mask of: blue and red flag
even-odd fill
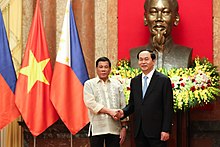
[[[83,54],[75,22],[71,4],[69,0],[68,0],[62,30],[59,47],[55,64],[54,71],[52,79],[51,96],[51,100],[61,119],[73,135],[79,131],[89,122],[87,110],[83,100],[83,86],[85,81],[89,79]]]
[[[16,79],[17,81],[15,70],[14,68],[11,54],[8,41],[6,32],[1,11],[0,12],[0,129],[1,129],[8,124],[18,117],[20,114],[15,104],[15,98],[14,91],[15,93]]]

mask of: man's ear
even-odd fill
[[[147,26],[148,24],[146,16],[148,14],[144,13],[144,25]]]
[[[179,14],[176,14],[174,24],[174,26],[177,26],[179,24],[180,18]]]

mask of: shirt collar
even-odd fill
[[[104,84],[104,81],[97,76],[95,79],[96,81],[96,83],[103,82]],[[105,81],[107,82],[111,82],[111,78],[109,78]]]
[[[146,75],[143,73],[142,74],[142,80],[145,75],[146,77],[147,75],[148,79],[151,79],[155,70],[154,68],[153,70],[152,70]]]

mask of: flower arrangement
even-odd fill
[[[123,87],[124,95],[125,93],[126,103],[128,103],[130,92],[130,84],[131,78],[132,78],[136,76],[141,73],[141,71],[138,67],[138,69],[132,68],[130,66],[130,62],[128,60],[124,59],[118,61],[116,67],[113,67],[112,69],[112,73],[111,71],[110,77],[114,78],[118,80],[122,83]]]
[[[216,96],[220,96],[219,81],[220,77],[215,66],[209,62],[206,58],[202,59],[196,57],[191,68],[173,68],[169,70],[162,68],[156,69],[160,72],[170,77],[172,84],[174,100],[174,111],[181,110],[186,110],[193,107],[198,106],[202,106],[215,100]],[[128,102],[130,91],[130,79],[141,73],[140,69],[135,69],[131,67],[129,61],[124,59],[118,61],[117,66],[112,68],[111,77],[120,80],[123,85],[126,101]]]

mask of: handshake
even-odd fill
[[[120,120],[120,117],[121,119],[124,115],[124,113],[122,109],[110,109],[109,114],[114,120]]]

